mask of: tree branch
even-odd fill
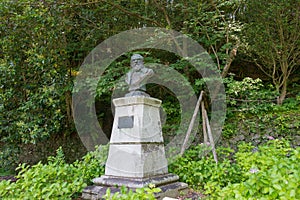
[[[164,6],[159,5],[157,1],[155,0],[154,1],[154,2],[158,8],[162,11],[164,15],[168,25],[171,30],[172,27],[171,22],[169,17]]]
[[[154,20],[143,16],[137,13],[132,12],[126,9],[121,6],[110,1],[102,0],[97,1],[84,3],[76,4],[76,6],[81,6],[85,5],[96,4],[101,2],[106,3],[114,7],[124,13],[128,15],[133,16],[138,18],[149,22],[153,24],[154,24],[159,27],[163,27],[163,25],[158,22]]]
[[[156,21],[151,19],[138,14],[139,13],[130,12],[132,11],[127,10],[121,6],[117,4],[113,3],[110,1],[100,0],[103,2],[107,3],[112,6],[116,8],[124,13],[129,14],[127,15],[133,16],[138,18],[149,22],[154,24],[159,27],[162,27],[163,25]]]

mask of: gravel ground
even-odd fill
[[[190,190],[186,195],[178,197],[177,199],[179,200],[183,200],[187,199],[192,200],[198,200],[203,198],[204,197],[206,196],[202,194],[201,193]]]

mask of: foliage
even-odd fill
[[[66,68],[60,67],[66,64],[65,60],[64,42],[58,36],[62,31],[60,24],[62,21],[59,14],[61,11],[62,7],[55,9],[51,6],[46,6],[40,2],[35,3],[26,1],[17,2],[7,1],[1,1],[0,5],[2,22],[0,27],[1,33],[0,82],[0,97],[1,101],[0,112],[4,114],[1,115],[0,140],[6,144],[10,151],[17,152],[20,144],[35,143],[42,139],[46,138],[50,135],[60,132],[63,126],[67,126],[66,117],[65,93],[70,83]],[[7,164],[0,162],[1,166],[7,167]]]
[[[133,28],[153,26],[172,28],[179,31],[184,29],[184,22],[189,22],[197,15],[203,13],[198,7],[205,7],[206,1],[199,2],[195,1],[186,2],[181,0],[176,2],[144,1],[139,2],[135,1],[128,3],[121,1],[82,2],[75,0],[67,2],[50,0],[46,2],[38,2],[31,0],[24,0],[17,2],[5,0],[0,2],[1,18],[2,22],[0,28],[1,32],[0,83],[0,99],[3,103],[0,107],[0,111],[4,114],[1,120],[1,141],[14,144],[35,143],[53,134],[73,132],[71,102],[70,94],[72,90],[73,79],[78,73],[78,68],[87,54],[100,42],[117,33]],[[114,81],[124,74],[127,67],[122,60],[112,64],[118,68],[111,67],[98,85],[97,94],[100,99],[112,91]],[[188,65],[179,62],[174,65],[191,80],[197,78]],[[220,1],[219,9],[228,9],[232,5],[227,5],[229,1]],[[171,62],[161,53],[156,53],[157,57],[164,57],[164,63]],[[209,3],[207,10],[213,9],[214,5]],[[197,32],[197,30],[186,31],[187,34]],[[110,98],[105,98],[105,103],[109,104]],[[221,18],[216,10],[217,17],[216,22]]]
[[[48,163],[46,164],[39,163],[31,167],[25,164],[20,165],[17,169],[19,172],[17,176],[18,179],[16,183],[12,183],[9,181],[0,181],[0,195],[1,199],[71,199],[80,193],[84,187],[90,184],[92,179],[101,175],[104,174],[104,164],[107,156],[108,146],[102,146],[97,148],[97,150],[89,153],[83,157],[82,161],[76,161],[71,164],[67,164],[64,159],[64,155],[60,147],[57,151],[57,155],[48,157]],[[154,193],[160,192],[160,189],[150,184],[148,188],[137,188],[134,192],[124,187],[121,188],[121,191],[111,196],[110,190],[107,191],[105,199],[144,199],[155,200]]]
[[[238,48],[240,44],[239,34],[243,25],[235,19],[235,13],[239,10],[241,5],[240,1],[219,0],[214,2],[199,1],[197,6],[193,17],[189,18],[184,21],[184,25],[183,32],[188,34],[200,43],[205,48],[215,61],[216,64],[221,73],[223,78],[225,78],[233,61],[235,58]]]
[[[266,2],[257,6],[255,1],[245,1],[250,3],[245,6],[239,0],[193,1],[178,0],[174,1],[139,1],[107,0],[82,2],[78,0],[67,1],[57,0],[38,1],[30,0],[21,0],[17,1],[4,0],[0,1],[0,38],[0,139],[2,145],[0,151],[0,168],[8,168],[16,166],[19,161],[18,154],[22,152],[22,144],[35,144],[45,140],[54,135],[67,135],[76,130],[73,125],[71,92],[73,85],[73,81],[84,58],[96,45],[113,35],[129,29],[155,26],[180,31],[190,36],[201,44],[215,60],[224,78],[237,54],[242,38],[245,38],[244,50],[250,62],[260,64],[263,68],[272,69],[263,60],[276,59],[276,80],[275,89],[260,81],[246,79],[240,82],[229,78],[227,83],[231,109],[235,107],[241,112],[235,117],[246,122],[245,127],[253,132],[255,123],[247,121],[247,114],[263,114],[272,110],[280,112],[288,105],[291,109],[299,105],[299,93],[297,98],[288,100],[281,108],[275,107],[273,101],[282,75],[286,76],[285,71],[278,67],[278,63],[283,64],[294,60],[296,64],[293,69],[297,70],[299,57],[287,58],[299,52],[299,14],[296,0]],[[111,126],[103,120],[112,121],[112,115],[108,115],[112,92],[118,79],[124,75],[129,67],[129,54],[119,57],[104,73],[97,85],[96,102],[96,108],[100,123]],[[163,64],[178,71],[185,76],[198,94],[204,82],[194,68],[183,59],[159,50],[139,50],[145,52],[145,60]],[[168,117],[163,133],[173,136],[176,132],[181,113],[176,97],[164,88],[156,85],[150,88],[150,93],[163,100],[163,106]],[[281,133],[290,131],[287,118],[275,116],[278,121],[277,127]],[[225,134],[229,136],[236,133],[235,124],[225,127]],[[267,122],[272,121],[274,115],[261,118]],[[284,34],[278,34],[278,27],[284,28]],[[290,86],[299,79],[288,79]],[[241,98],[246,101],[240,102],[233,98]],[[294,64],[290,63],[287,72],[291,69]],[[240,33],[241,29],[245,31],[242,37]],[[270,100],[270,102],[260,102],[264,99]],[[269,26],[262,26],[265,22]],[[175,79],[170,75],[168,79]],[[273,41],[271,45],[266,42]]]
[[[272,81],[276,89],[280,94],[277,103],[282,104],[286,96],[288,84],[291,75],[295,72],[295,68],[300,64],[299,60],[300,56],[299,45],[300,47],[300,38],[299,34],[300,28],[300,12],[298,8],[300,5],[299,1],[295,0],[289,0],[285,1],[277,0],[261,2],[251,0],[245,2],[243,14],[243,18],[246,23],[244,27],[243,34],[247,44],[249,44],[246,50],[247,54],[251,54],[251,57],[257,65]]]
[[[268,85],[259,79],[254,79],[247,77],[240,81],[234,80],[233,77],[227,77],[224,82],[226,86],[227,96],[227,117],[225,125],[222,132],[222,136],[230,142],[239,137],[245,141],[257,143],[268,141],[268,139],[262,139],[271,136],[275,138],[284,138],[291,139],[295,136],[299,135],[299,110],[300,101],[297,98],[299,87],[295,84],[290,87],[290,95],[281,106],[277,105],[276,100],[277,93],[272,85]],[[291,141],[295,144],[299,143],[296,141]],[[236,141],[231,144],[236,145]]]
[[[300,170],[299,166],[300,156],[300,147],[294,149],[290,147],[290,143],[286,140],[270,140],[268,143],[257,147],[249,143],[243,143],[238,146],[238,150],[235,154],[232,149],[226,148],[218,148],[219,161],[217,165],[210,155],[203,156],[207,149],[200,145],[193,147],[186,152],[183,157],[178,157],[170,167],[170,171],[179,175],[181,181],[188,183],[193,188],[204,192],[208,198],[215,199],[295,199],[300,193]]]
[[[219,191],[223,187],[224,187],[229,183],[238,183],[241,179],[241,172],[239,166],[231,162],[229,158],[232,150],[228,148],[221,148],[217,151],[224,156],[222,160],[216,164],[211,154],[210,156],[205,154],[210,154],[207,147],[199,145],[192,148],[185,152],[184,156],[178,158],[171,164],[169,168],[170,172],[177,174],[180,178],[181,181],[188,183],[190,187],[195,188],[193,189],[204,191],[204,193],[209,194]]]
[[[19,150],[19,149],[12,145],[2,145],[4,146],[0,147],[0,169],[3,169],[7,171],[12,171],[18,160],[18,157],[16,156],[11,156],[14,155],[18,155],[20,153]]]
[[[64,155],[61,148],[58,149],[56,157],[48,157],[48,164],[42,164],[41,162],[31,167],[25,164],[21,164],[17,169],[19,172],[17,176],[18,179],[16,183],[10,183],[10,181],[0,181],[0,195],[1,199],[70,199],[84,188],[88,183],[89,185],[91,179],[99,176],[104,173],[104,166],[99,165],[106,161],[105,146],[104,151],[98,151],[90,152],[80,161],[76,161],[71,164],[66,163],[64,159]]]
[[[225,143],[229,141],[231,145],[236,146],[236,138],[241,138],[239,141],[253,142],[255,144],[259,144],[264,143],[270,140],[270,138],[285,138],[291,140],[292,145],[300,145],[299,140],[296,139],[299,134],[300,127],[299,120],[299,109],[294,110],[282,111],[276,111],[264,114],[260,113],[257,115],[248,115],[244,113],[237,113],[230,117],[227,121],[224,127],[222,134]]]
[[[246,112],[252,114],[265,113],[273,110],[275,105],[277,92],[273,89],[272,85],[264,85],[261,79],[257,78],[258,79],[253,79],[249,77],[245,77],[243,80],[239,81],[234,80],[232,75],[224,80],[226,87],[226,91],[227,95],[228,103],[230,109],[228,114],[233,111],[241,111]]]
[[[145,199],[150,200],[154,200],[156,199],[154,195],[154,193],[160,192],[162,190],[151,185],[150,184],[148,188],[137,188],[134,192],[131,190],[127,191],[129,190],[125,187],[121,187],[121,188],[120,192],[118,192],[112,195],[110,191],[110,189],[108,189],[105,196],[103,197],[107,200],[130,200],[128,199],[143,200]]]
[[[246,180],[239,183],[231,184],[221,190],[217,195],[213,196],[214,198],[218,197],[218,199],[297,199],[300,194],[300,168],[299,164],[300,158],[300,148],[292,149],[289,147],[289,143],[285,141],[275,140],[269,142],[267,146],[262,146],[258,148],[248,144],[243,144],[239,146],[239,152],[235,155],[237,163],[242,168],[243,174],[246,178]]]
[[[12,172],[6,170],[2,168],[0,168],[0,176],[4,176],[11,175]]]

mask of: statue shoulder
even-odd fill
[[[143,68],[142,71],[142,73],[147,74],[154,74],[154,71],[151,69],[147,68]]]

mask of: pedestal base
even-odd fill
[[[110,188],[112,194],[120,191],[121,186],[125,186],[130,189],[134,191],[136,188],[140,188],[145,187],[151,183],[155,185],[156,187],[161,189],[161,192],[155,194],[156,199],[161,199],[167,196],[170,197],[177,197],[183,192],[187,192],[188,186],[186,183],[177,182],[178,180],[178,176],[173,174],[167,174],[163,175],[146,178],[129,178],[110,176],[105,175],[94,179],[93,181],[95,185],[93,186],[89,186],[84,189],[82,193],[82,199],[98,200],[102,199],[105,194],[107,189]]]
[[[93,180],[94,186],[89,186],[84,189],[81,198],[95,200],[102,199],[109,187],[112,194],[119,192],[121,187],[124,186],[134,191],[138,188],[142,188],[152,184],[161,189],[161,192],[155,194],[157,199],[161,199],[166,196],[173,197],[179,196],[181,192],[187,190],[187,184],[178,182],[178,176],[173,174],[168,174],[168,164],[165,154],[164,145],[161,127],[160,112],[161,101],[155,98],[140,96],[131,96],[112,100],[115,106],[115,116],[112,133],[110,140],[110,147],[105,169],[105,175]]]

